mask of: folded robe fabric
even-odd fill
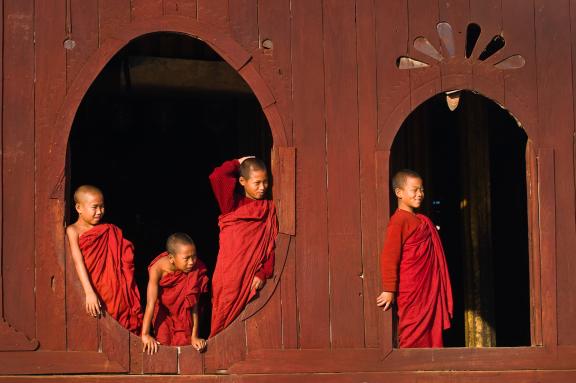
[[[212,290],[213,294],[212,307],[211,337],[215,335],[230,324],[241,312],[257,291],[250,289],[255,275],[274,250],[278,227],[275,207],[273,202],[268,200],[257,200],[244,205],[229,213],[219,216],[220,236],[220,246],[216,265],[212,281]]]
[[[153,325],[157,340],[163,345],[167,345],[178,346],[191,344],[191,338],[193,323],[191,310],[198,302],[200,294],[208,292],[208,281],[207,270],[203,262],[198,259],[190,272],[186,273],[177,271],[164,275],[159,282],[158,298],[156,304],[154,314]],[[154,259],[149,266],[149,268],[153,265],[160,259],[168,255],[168,253],[164,252]]]
[[[453,314],[452,291],[447,266],[441,241],[437,231],[430,219],[418,213],[418,217],[422,222],[418,228],[404,243],[399,268],[399,283],[397,300],[398,312],[398,332],[399,344],[400,348],[419,347],[443,347],[442,331],[450,327],[450,320]]]
[[[142,322],[142,314],[139,291],[134,279],[134,249],[132,243],[124,238],[122,232],[117,226],[103,222],[82,234],[79,239],[79,244],[90,279],[107,313],[117,320],[122,326],[139,335]]]

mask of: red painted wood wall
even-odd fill
[[[237,375],[209,377],[214,380],[266,381],[268,373],[283,381],[303,380],[295,372],[308,373],[309,381],[364,381],[388,376],[395,381],[413,381],[409,371],[429,371],[420,375],[430,381],[484,379],[558,381],[576,377],[570,370],[576,369],[576,256],[575,165],[576,2],[571,0],[300,0],[3,0],[2,29],[1,145],[2,149],[0,311],[0,375],[53,374],[118,374],[90,378],[94,381],[121,379],[120,374],[143,374],[142,380],[154,380],[152,373],[203,375],[223,371]],[[227,60],[254,90],[270,123],[274,137],[275,198],[281,207],[280,257],[275,280],[237,322],[211,342],[207,353],[200,355],[188,348],[163,348],[154,358],[140,354],[140,341],[109,319],[88,319],[82,310],[80,288],[64,248],[64,168],[68,133],[81,98],[107,61],[133,38],[156,31],[180,32],[202,39]],[[379,288],[378,253],[388,214],[388,153],[398,128],[413,109],[438,92],[459,88],[475,90],[501,104],[520,120],[531,141],[529,151],[533,262],[532,270],[534,346],[506,349],[392,350],[391,318],[373,306]],[[440,50],[436,26],[441,21],[450,23],[455,33],[456,57],[436,63],[414,49],[413,39],[424,35]],[[506,39],[506,47],[486,61],[464,58],[465,30],[470,21],[483,27],[476,52],[500,32]],[[395,60],[404,55],[433,63],[429,68],[407,71],[397,69]],[[522,54],[527,64],[519,70],[501,71],[493,64],[513,54]],[[273,49],[262,49],[263,39],[272,39]],[[64,49],[67,39],[75,42],[73,49]],[[15,381],[13,375],[0,381]]]

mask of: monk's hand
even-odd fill
[[[255,158],[255,156],[246,156],[244,157],[238,159],[238,160],[241,165],[246,159],[252,158]]]
[[[97,296],[94,292],[91,292],[86,294],[85,308],[88,315],[95,317],[99,316],[101,313],[101,305],[99,300]]]
[[[251,289],[254,290],[260,290],[264,285],[264,281],[258,277],[256,276],[255,276],[252,283]]]
[[[206,347],[207,344],[205,339],[204,341],[204,339],[193,336],[191,338],[191,345],[199,352],[203,351]]]
[[[147,355],[152,355],[158,351],[158,346],[160,343],[153,337],[149,335],[142,335],[143,348],[143,352],[149,354]]]
[[[381,307],[383,307],[383,311],[387,311],[391,307],[394,302],[395,297],[395,293],[394,292],[390,292],[384,291],[377,298],[377,305]]]

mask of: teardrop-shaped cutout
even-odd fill
[[[400,69],[413,69],[429,67],[427,63],[404,56],[397,58],[397,67]]]
[[[525,59],[520,55],[513,55],[495,64],[494,66],[499,69],[504,70],[517,69],[522,68],[525,64]]]
[[[487,59],[503,48],[505,45],[505,41],[502,35],[497,35],[492,38],[492,39],[487,45],[483,52],[478,56],[479,61],[483,61]]]
[[[455,48],[453,32],[452,28],[450,24],[446,22],[442,22],[437,25],[437,31],[443,47],[448,57],[451,58],[455,56]]]
[[[416,50],[438,61],[443,61],[443,56],[438,51],[426,38],[421,36],[421,37],[416,38],[413,45]]]
[[[481,28],[477,23],[472,23],[468,25],[466,35],[466,45],[465,54],[466,58],[470,58],[474,50],[476,44],[480,36],[481,32]]]

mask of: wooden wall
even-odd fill
[[[552,379],[526,370],[576,370],[576,282],[575,140],[574,120],[576,79],[576,3],[571,0],[405,0],[391,1],[369,0],[3,0],[2,15],[1,105],[2,185],[1,223],[2,259],[0,278],[0,374],[97,373],[164,373],[197,374],[217,372],[287,374],[283,379],[290,382],[292,372],[345,372],[334,380],[355,381],[355,371],[401,377],[414,370],[520,370],[525,380]],[[259,99],[273,130],[276,153],[275,168],[282,175],[283,231],[279,245],[282,254],[275,281],[268,286],[261,301],[211,343],[209,352],[200,356],[187,349],[166,348],[155,358],[142,357],[139,342],[109,320],[90,320],[83,312],[81,291],[64,250],[64,170],[67,136],[77,107],[88,86],[110,58],[132,38],[155,31],[181,32],[202,38],[243,75]],[[391,350],[391,318],[373,305],[379,288],[378,253],[388,215],[388,154],[397,129],[412,110],[435,93],[458,88],[475,90],[503,105],[522,123],[531,141],[534,175],[530,189],[534,221],[532,285],[537,305],[534,315],[540,346],[514,349]],[[414,49],[412,41],[422,35],[440,50],[436,26],[441,20],[452,24],[457,56],[437,63]],[[483,31],[472,59],[464,59],[465,33],[469,22],[479,23]],[[475,57],[493,36],[502,33],[507,46],[485,62]],[[512,54],[522,54],[527,64],[519,70],[501,71],[493,65]],[[395,60],[404,55],[428,62],[431,67],[415,70],[398,70]],[[454,371],[452,378],[467,381],[475,376]],[[265,38],[273,41],[272,50],[260,47]],[[511,379],[509,374],[491,376],[491,381]]]

